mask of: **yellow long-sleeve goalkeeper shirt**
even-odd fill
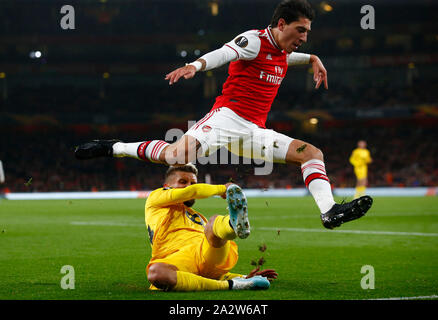
[[[194,184],[185,188],[160,188],[151,192],[147,199],[145,207],[145,220],[152,248],[152,259],[158,259],[163,258],[172,253],[177,251],[183,246],[194,241],[199,241],[204,235],[204,227],[208,220],[203,215],[191,208],[184,205],[184,202],[193,199],[200,199],[224,194],[226,189],[225,185]]]
[[[359,148],[355,148],[357,149],[354,149],[349,159],[350,163],[356,168],[366,166],[372,161],[369,150],[367,149]]]

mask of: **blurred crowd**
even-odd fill
[[[166,166],[146,163],[133,159],[98,159],[78,162],[74,157],[74,146],[92,139],[119,139],[128,142],[163,138],[169,128],[178,128],[186,132],[188,121],[199,120],[209,111],[227,76],[227,66],[199,74],[189,81],[181,81],[170,87],[164,78],[167,73],[221,46],[243,31],[267,26],[277,1],[252,1],[249,9],[247,0],[205,1],[192,0],[146,1],[88,1],[75,4],[77,27],[74,31],[59,29],[60,5],[55,1],[11,1],[0,1],[0,156],[5,172],[6,182],[0,185],[0,190],[14,192],[60,191],[148,190],[161,185]],[[282,133],[311,143],[323,151],[328,174],[334,187],[355,187],[355,177],[348,159],[358,140],[366,139],[374,162],[369,167],[369,186],[438,186],[438,134],[438,75],[436,16],[437,5],[431,2],[381,1],[375,3],[379,27],[374,30],[361,30],[359,24],[361,3],[351,1],[339,2],[329,12],[324,7],[325,2],[311,1],[317,12],[309,41],[300,49],[320,56],[329,73],[329,90],[315,90],[310,66],[298,66],[290,69],[280,88],[268,117],[268,126]],[[290,165],[275,164],[272,173],[266,176],[256,176],[252,165],[199,164],[200,181],[223,183],[232,179],[246,188],[295,188],[304,186],[300,169]],[[314,117],[320,122],[310,127],[309,120]]]
[[[161,186],[166,166],[146,163],[131,158],[117,159],[96,159],[84,161],[75,160],[73,151],[76,145],[97,138],[119,138],[126,142],[138,141],[162,137],[161,131],[145,131],[143,136],[139,133],[114,130],[106,134],[95,130],[79,133],[73,130],[48,128],[35,131],[15,130],[7,131],[3,127],[0,137],[0,159],[3,163],[6,179],[5,183],[0,186],[0,190],[14,192],[80,191],[127,190],[150,190]],[[366,139],[373,161],[369,168],[369,187],[397,186],[408,187],[438,185],[438,143],[436,139],[438,131],[435,126],[418,126],[412,122],[396,126],[379,125],[369,126],[358,126],[354,124],[341,127],[321,128],[315,133],[284,132],[292,137],[299,138],[317,146],[323,151],[328,175],[334,187],[355,187],[355,177],[348,159],[358,140]],[[304,187],[300,169],[292,165],[275,164],[271,175],[262,176],[254,175],[254,165],[243,164],[242,158],[239,165],[213,164],[199,165],[199,180],[214,183],[224,183],[232,179],[246,188],[291,188]]]
[[[0,99],[0,115],[8,115],[18,120],[23,117],[46,116],[54,121],[79,123],[88,122],[124,122],[151,121],[166,118],[173,119],[177,118],[198,119],[208,112],[217,94],[220,94],[220,86],[223,82],[217,81],[217,87],[211,97],[204,97],[205,86],[202,81],[195,81],[179,84],[170,88],[166,83],[155,86],[146,85],[123,87],[108,87],[103,90],[91,87],[81,88],[73,86],[48,86],[30,87],[16,86],[10,89],[7,99]],[[284,84],[273,104],[269,119],[274,120],[291,118],[291,111],[306,112],[313,110],[319,110],[335,116],[340,112],[348,113],[358,110],[395,110],[402,109],[409,114],[419,106],[426,105],[437,105],[438,84],[435,82],[419,81],[412,85],[399,88],[388,85],[382,85],[369,83],[363,86],[355,84],[351,86],[345,85],[334,85],[328,90],[311,90],[303,93],[303,89],[295,85]]]

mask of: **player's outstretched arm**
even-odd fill
[[[288,65],[293,65],[312,64],[312,67],[314,76],[314,80],[316,84],[314,89],[318,89],[324,81],[324,86],[327,90],[328,88],[327,71],[318,56],[311,54],[292,52],[288,57]]]
[[[185,65],[185,66],[172,71],[172,72],[168,73],[164,79],[165,80],[169,80],[169,84],[171,85],[178,81],[182,76],[185,80],[193,78],[195,76],[196,72],[197,71],[195,66],[191,64],[189,64]]]
[[[171,85],[178,81],[181,78],[188,79],[193,78],[198,71],[208,71],[222,66],[232,61],[239,59],[251,60],[257,57],[260,47],[260,40],[254,31],[250,31],[241,34],[231,41],[227,43],[220,48],[205,54],[195,61],[177,69],[171,72],[165,76],[165,80],[169,80],[169,84]]]
[[[204,55],[195,61],[177,69],[173,71],[166,75],[165,80],[169,80],[169,84],[171,85],[178,81],[181,78],[188,79],[193,78],[198,71],[205,71],[217,68],[230,62],[237,58],[236,52],[232,48],[225,46],[210,52]]]
[[[225,184],[226,190],[227,190],[229,186],[233,185],[236,183],[229,182]],[[220,196],[224,199],[226,199],[226,192],[225,192]]]
[[[147,206],[154,206],[156,207],[167,206],[179,203],[183,203],[186,201],[194,199],[201,199],[210,197],[216,195],[222,196],[226,191],[227,186],[223,185],[216,185],[204,184],[200,183],[198,184],[194,184],[184,188],[166,189],[158,193],[153,196],[148,198],[147,202]]]
[[[310,55],[310,57],[309,61],[312,65],[313,72],[314,76],[314,80],[316,84],[314,89],[318,89],[323,81],[325,89],[328,89],[328,86],[327,71],[324,66],[322,62],[317,55]]]
[[[176,82],[182,77],[184,77],[184,79],[189,79],[194,77],[197,71],[195,66],[191,65],[186,65],[175,70],[166,75],[165,80],[169,80],[169,84],[171,85]]]

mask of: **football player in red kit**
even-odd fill
[[[265,124],[270,108],[289,66],[311,63],[317,90],[322,83],[328,90],[327,72],[322,62],[316,55],[295,52],[307,39],[314,16],[314,10],[306,0],[287,0],[280,3],[275,10],[270,24],[266,29],[245,31],[218,49],[208,53],[196,60],[167,74],[165,78],[171,85],[183,78],[188,79],[193,78],[197,73],[213,69],[229,63],[229,75],[223,86],[222,92],[208,114],[194,125],[176,143],[170,144],[162,140],[155,140],[126,143],[114,140],[96,140],[81,145],[76,148],[75,154],[78,159],[87,159],[104,156],[113,157],[133,157],[141,160],[172,165],[177,163],[184,164],[195,161],[199,157],[211,154],[221,147],[226,147],[232,153],[272,162],[300,165],[304,182],[314,199],[320,211],[323,225],[330,229],[340,226],[342,223],[360,218],[368,211],[372,204],[372,197],[364,196],[347,203],[339,204],[335,203],[321,150],[309,143],[285,135],[266,128]]]

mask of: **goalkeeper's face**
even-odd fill
[[[164,185],[165,187],[176,188],[184,188],[197,183],[197,177],[194,173],[181,171],[175,171],[172,175],[168,177]],[[194,205],[195,201],[194,199],[183,202],[186,206],[190,207]]]

